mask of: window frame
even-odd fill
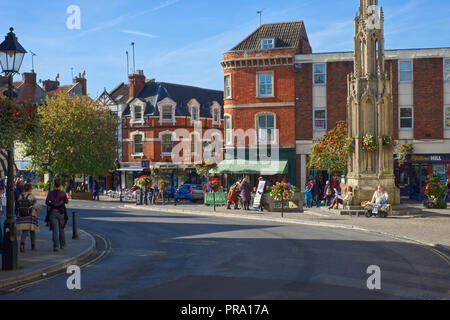
[[[162,155],[172,155],[174,146],[173,136],[172,133],[165,133],[161,135],[161,151]],[[171,151],[169,152],[164,151],[164,147],[165,143],[164,141],[164,137],[168,137],[166,136],[170,136],[171,146]]]
[[[274,49],[276,46],[276,39],[274,38],[262,38],[260,41],[260,46],[262,50],[270,49]],[[265,43],[264,43],[265,41],[268,42],[270,41],[272,46],[270,47],[265,47]]]
[[[168,123],[172,123],[174,120],[173,110],[173,106],[171,105],[163,105],[161,108],[161,116],[162,122]],[[164,111],[166,108],[170,108],[170,119],[165,119],[164,116]]]
[[[224,77],[224,99],[232,99],[232,75],[230,74],[225,74]],[[229,79],[229,88],[227,85],[227,79]],[[229,93],[227,96],[227,87],[229,89]]]
[[[444,105],[444,117],[443,115],[444,121],[444,127],[446,130],[450,130],[450,104],[448,105]],[[447,117],[447,108],[449,110],[449,114]],[[447,125],[447,118],[449,121],[449,125]]]
[[[414,107],[410,106],[400,106],[398,116],[399,122],[398,126],[399,130],[404,131],[409,131],[414,129]],[[401,120],[404,119],[411,119],[411,127],[406,127],[402,128],[401,125]],[[411,117],[402,117],[401,114],[401,110],[404,109],[410,109],[411,111]]]
[[[136,133],[138,134],[133,135],[133,155],[142,155],[143,153],[143,149],[144,135],[140,133]],[[138,136],[141,137],[140,145],[142,150],[138,152],[136,149],[136,144],[137,146],[136,139]]]
[[[191,122],[194,122],[199,121],[199,107],[198,109],[197,105],[193,105],[191,108]],[[195,109],[195,113],[194,111]]]
[[[256,115],[256,127],[257,141],[258,145],[268,145],[276,143],[276,114],[267,112],[263,112]],[[271,130],[271,139],[269,142],[267,139],[264,141],[261,140],[261,136],[260,131],[264,129],[260,129],[260,118],[264,117],[268,117],[269,116],[273,117],[273,128],[267,128],[267,127],[263,130]],[[266,127],[267,125],[267,118],[266,120]],[[267,138],[267,133],[266,136]]]
[[[450,82],[450,58],[444,58],[443,65],[443,70],[444,74],[443,76],[444,82]],[[447,61],[449,65],[449,69],[446,69],[446,65]],[[447,74],[448,72],[448,79],[446,79]]]
[[[133,105],[133,112],[132,123],[143,123],[144,121],[144,108],[143,106],[138,104],[139,105]],[[139,108],[140,110],[140,116],[138,119],[136,116],[136,108]]]
[[[320,132],[328,131],[327,130],[327,116],[328,116],[327,112],[327,108],[314,108],[313,111],[313,131]],[[323,111],[325,112],[325,116],[324,119],[318,118],[316,116],[316,112],[318,111]],[[316,126],[316,121],[320,120],[318,121],[324,121],[324,128]]]
[[[274,76],[274,71],[261,71],[263,72],[258,72],[256,73],[257,91],[257,98],[273,98],[275,97]],[[270,75],[271,77],[271,94],[267,94],[261,95],[261,84],[260,77],[264,75]]]
[[[414,73],[413,75],[414,69],[414,65],[413,60],[409,59],[410,60],[399,60],[398,63],[398,79],[399,83],[412,83],[414,80]],[[411,68],[411,70],[409,71],[402,71],[401,68],[401,63],[403,62],[410,62]],[[409,80],[401,80],[401,76],[402,72],[410,72],[411,74],[411,79]]]
[[[314,64],[313,65],[313,86],[326,86],[327,84],[327,64],[325,63],[316,63]],[[316,73],[315,71],[315,67],[319,65],[323,65],[324,67],[324,73]],[[322,76],[321,75],[325,77],[324,83],[316,83],[316,75]]]
[[[225,114],[224,117],[224,125],[225,141],[225,145],[229,145],[228,146],[233,144],[233,127],[232,116],[228,114]],[[230,126],[228,129],[227,126],[227,117],[230,121]]]

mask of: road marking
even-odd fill
[[[106,238],[102,235],[95,232],[88,232],[99,238],[104,242],[105,248],[99,256],[79,267],[81,269],[85,268],[93,264],[101,259],[111,252],[111,244],[110,240]],[[58,271],[57,273],[52,276],[41,279],[31,282],[12,288],[7,291],[11,292],[19,292],[29,287],[34,286],[42,282],[50,280],[63,275],[62,271]]]

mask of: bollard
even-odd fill
[[[76,216],[76,212],[73,212],[73,235],[72,239],[78,240],[79,239],[78,234],[77,225]]]

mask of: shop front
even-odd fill
[[[401,191],[401,196],[408,197],[413,200],[422,201],[426,198],[423,191],[425,186],[428,182],[428,177],[432,174],[437,173],[441,174],[442,178],[441,180],[444,184],[448,176],[450,178],[450,154],[416,154],[409,157],[401,166],[396,158],[395,163],[395,169],[396,183]]]

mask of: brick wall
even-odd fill
[[[414,93],[414,139],[443,139],[444,135],[443,120],[444,91],[443,84],[443,58],[424,58],[422,59],[414,59],[413,65]]]
[[[353,62],[349,61],[341,61],[339,62],[335,62],[327,63],[327,127],[329,130],[333,129],[338,121],[342,121],[347,119],[347,75],[353,72]]]
[[[313,83],[312,76],[312,64],[303,64],[301,69],[295,73],[295,95],[296,99],[295,116],[295,134],[296,140],[313,140],[313,114],[312,110],[313,98],[312,87]]]

